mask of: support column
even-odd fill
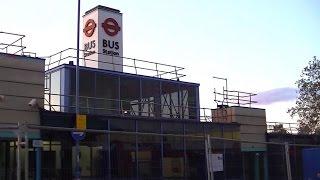
[[[36,149],[35,147],[36,153],[36,180],[41,180],[41,147],[37,147]]]
[[[268,159],[267,152],[264,152],[264,180],[269,180],[269,176],[268,165]]]
[[[80,146],[79,142],[80,143],[78,139],[76,142],[76,152],[75,150],[76,154],[75,152],[76,156],[76,160],[75,171],[75,180],[80,180],[81,175],[80,162]]]
[[[259,153],[255,153],[254,162],[254,178],[255,180],[259,180],[260,178],[260,171],[259,162],[259,158],[260,154]]]
[[[16,155],[17,159],[16,157],[17,163],[16,161],[17,165],[16,164],[17,171],[17,180],[21,180],[21,163],[20,165],[21,161],[20,157],[21,143],[21,137],[20,130],[19,128],[17,135],[17,148]]]
[[[214,162],[212,162],[210,157],[211,153],[211,142],[210,135],[206,135],[205,138],[205,150],[206,160],[207,176],[207,180],[214,180],[214,172],[212,170],[212,163]]]
[[[289,152],[289,146],[288,142],[285,142],[285,152],[286,162],[287,174],[287,178],[288,180],[292,180],[291,171],[290,159]]]
[[[29,148],[28,144],[29,144],[27,132],[23,132],[25,133],[24,136],[25,134],[24,139],[25,149],[24,153],[25,151],[24,169],[25,180],[28,180],[29,178]]]
[[[164,179],[164,167],[163,169],[164,165],[164,137],[163,133],[164,135],[163,130],[163,122],[159,122],[162,124],[160,124],[161,128],[161,179]]]

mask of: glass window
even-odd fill
[[[95,73],[91,71],[81,70],[80,69],[79,76],[79,99],[80,113],[87,114],[93,113],[94,111],[95,91]],[[76,84],[76,80],[75,69],[71,69],[69,70],[70,80],[70,85],[69,90],[70,88],[69,94],[65,94],[69,97],[68,102],[69,106],[75,106],[75,98]],[[74,112],[75,108],[70,108],[70,112]]]
[[[163,167],[162,165],[164,178],[172,179],[177,178],[183,178],[184,176],[185,168],[184,164],[185,160],[184,157],[184,153],[183,138],[179,137],[165,136],[163,138],[164,148]]]
[[[80,97],[79,100],[80,112],[86,114],[88,114],[93,113],[95,92],[95,73],[93,72],[81,70],[80,72],[79,83],[79,93]]]
[[[96,78],[96,97],[97,97],[95,101],[95,113],[102,114],[119,114],[119,91],[118,78],[119,77],[101,73],[97,73]]]
[[[136,142],[136,136],[134,135],[128,135],[112,134],[110,135],[111,147],[111,174],[112,178],[121,178],[125,179],[130,178],[135,178],[136,176]]]
[[[224,148],[225,148],[224,152],[225,174],[227,179],[240,179],[242,174],[242,166],[243,168],[242,160],[241,147],[240,149],[241,144],[240,142],[232,141],[224,141]]]
[[[60,111],[60,107],[61,103],[60,99],[61,93],[61,86],[60,70],[56,71],[51,73],[50,94],[51,92],[50,99],[50,103],[52,107],[55,111]]]
[[[161,89],[162,90],[161,95],[161,109],[162,117],[173,118],[178,118],[180,117],[179,110],[179,88],[177,84],[176,83],[166,82],[162,82]]]
[[[121,108],[121,112],[125,115],[141,115],[141,110],[139,105],[140,103],[140,80],[136,78],[125,77],[121,77],[120,80],[120,91],[121,105],[120,103]]]
[[[86,137],[85,141],[80,142],[80,146],[81,158],[80,160],[81,174],[84,177],[88,176],[96,179],[100,179],[105,178],[108,172],[108,151],[109,147],[108,138],[107,134],[90,133],[86,133]]]
[[[206,162],[205,153],[205,146],[204,139],[202,138],[195,138],[187,137],[186,140],[186,152],[187,156],[186,163],[186,177],[189,179],[206,179],[206,164],[203,162]]]
[[[138,173],[139,178],[146,179],[157,179],[162,176],[161,175],[162,168],[161,167],[161,138],[160,136],[140,135],[138,137],[138,163],[139,175]]]
[[[142,116],[155,117],[155,116],[160,117],[160,82],[155,80],[151,80],[143,79],[141,80],[142,86],[142,90],[141,109],[141,114]]]
[[[197,107],[198,107],[197,97],[196,90],[196,86],[192,86],[182,85],[180,87],[180,96],[181,108],[180,113],[182,118],[185,119],[196,119],[197,117],[197,111],[199,111]]]

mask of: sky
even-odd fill
[[[222,90],[223,82],[213,79],[212,75],[228,79],[228,89],[255,93],[259,95],[255,98],[260,102],[253,107],[265,108],[268,121],[294,122],[287,113],[287,109],[294,105],[297,91],[295,83],[298,79],[302,69],[313,56],[319,55],[320,49],[319,22],[320,16],[318,12],[320,1],[316,0],[236,0],[199,0],[195,1],[179,0],[103,0],[81,0],[81,14],[97,5],[102,5],[118,9],[123,13],[123,30],[124,56],[181,66],[187,68],[182,72],[188,76],[180,80],[200,83],[200,103],[202,107],[215,108],[213,89]],[[28,51],[36,52],[38,56],[46,56],[70,47],[76,47],[76,38],[77,0],[11,0],[2,2],[0,8],[0,31],[12,32],[26,35],[25,42]]]

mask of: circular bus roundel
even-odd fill
[[[91,37],[94,33],[96,26],[96,24],[94,20],[93,19],[89,19],[85,24],[85,26],[83,30],[83,31],[87,37]]]
[[[112,18],[107,18],[102,24],[102,26],[106,34],[110,36],[114,36],[117,35],[120,30],[120,28],[116,20]]]

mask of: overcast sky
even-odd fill
[[[229,89],[260,93],[258,107],[267,108],[267,121],[290,121],[290,117],[286,113],[287,109],[294,104],[296,95],[295,82],[299,77],[302,69],[312,57],[319,54],[320,43],[319,38],[320,1],[314,0],[269,0],[265,1],[249,0],[200,0],[196,1],[176,0],[103,0],[82,0],[82,15],[87,10],[99,4],[119,9],[123,14],[124,56],[156,61],[184,67],[187,77],[181,80],[200,83],[200,89],[201,107],[214,107],[213,96],[213,88],[222,89],[222,82],[212,79],[212,76],[227,77]],[[14,32],[27,35],[25,43],[29,51],[33,51],[43,57],[69,47],[76,47],[76,20],[77,0],[11,0],[2,2],[0,8],[0,31]]]

